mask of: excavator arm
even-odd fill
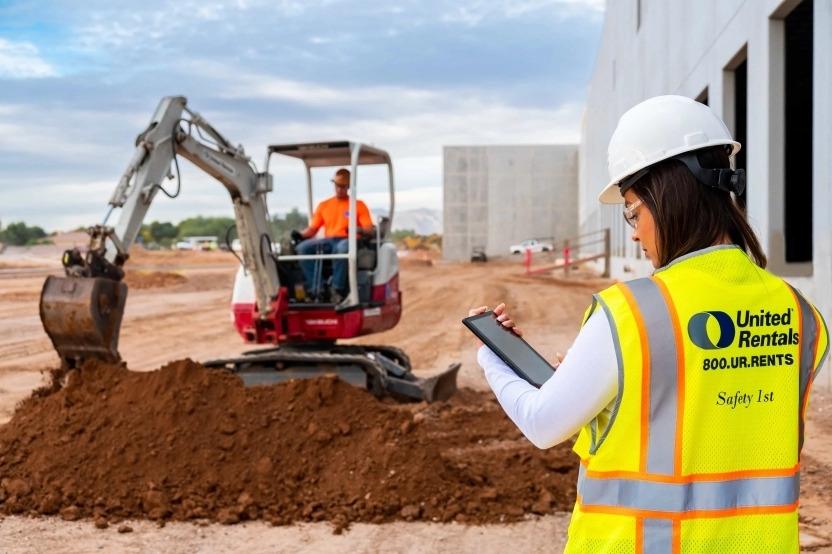
[[[66,276],[48,276],[41,293],[40,314],[44,327],[65,366],[74,368],[89,357],[118,362],[118,336],[127,294],[123,268],[152,201],[160,191],[171,197],[177,197],[162,187],[165,177],[172,178],[171,165],[179,154],[217,180],[227,189],[233,203],[238,235],[241,243],[244,267],[253,277],[258,312],[261,318],[268,318],[280,285],[276,268],[271,256],[272,239],[265,195],[272,190],[271,175],[256,172],[241,146],[234,146],[197,113],[189,110],[185,97],[165,97],[160,102],[146,130],[137,137],[135,151],[109,202],[109,209],[103,223],[89,228],[90,242],[86,252],[75,249],[65,252],[63,260]],[[106,223],[117,208],[120,212],[118,222],[112,227]]]

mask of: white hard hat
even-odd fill
[[[624,203],[619,187],[622,180],[656,163],[687,152],[718,145],[731,145],[731,157],[738,152],[741,144],[733,140],[725,124],[708,106],[687,97],[672,95],[651,97],[634,106],[622,115],[608,145],[608,172],[611,180],[599,196],[599,201],[606,204]]]

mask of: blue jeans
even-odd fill
[[[298,254],[302,255],[323,254],[330,254],[334,253],[343,254],[348,253],[349,243],[348,238],[330,237],[331,238],[308,239],[301,242],[296,249]],[[303,272],[307,289],[314,295],[320,294],[322,286],[320,279],[320,268],[324,260],[301,260],[300,264]],[[347,287],[347,278],[348,260],[333,260],[332,286],[340,292],[344,292]]]

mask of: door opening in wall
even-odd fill
[[[747,59],[744,59],[734,70],[734,139],[742,145],[740,152],[735,156],[735,168],[747,171],[748,136],[747,131]],[[748,192],[747,188],[742,194],[737,197],[737,202],[744,211],[747,207],[747,196]]]
[[[787,263],[812,262],[813,242],[812,202],[813,198],[813,0],[802,0],[784,19],[785,100],[784,173],[784,214],[785,258]]]

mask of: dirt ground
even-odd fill
[[[520,523],[477,526],[460,524],[418,523],[356,524],[339,537],[332,534],[332,525],[321,523],[276,527],[257,522],[230,526],[172,523],[162,528],[151,522],[127,522],[133,532],[120,534],[115,527],[99,531],[88,522],[68,522],[55,518],[8,517],[0,521],[0,552],[72,552],[107,551],[226,552],[244,550],[251,552],[343,552],[429,552],[443,550],[467,552],[560,551],[569,515],[532,516]],[[399,326],[387,332],[363,339],[367,343],[397,345],[408,352],[416,369],[433,370],[455,361],[463,362],[458,384],[478,389],[488,388],[475,359],[476,348],[467,331],[458,323],[471,306],[508,301],[528,340],[549,358],[569,348],[591,293],[604,287],[602,279],[568,281],[525,278],[518,263],[497,261],[486,264],[429,263],[418,259],[402,260],[401,279],[405,312]],[[198,361],[237,354],[252,347],[242,343],[230,324],[229,303],[236,260],[228,253],[187,253],[147,252],[134,254],[127,268],[144,274],[139,285],[130,289],[121,335],[120,350],[131,370],[153,370],[172,360],[190,357]],[[6,252],[0,255],[0,421],[7,421],[20,401],[42,382],[42,370],[56,366],[58,361],[39,322],[37,300],[45,275],[59,270],[46,246],[35,252]],[[801,497],[802,542],[815,552],[832,552],[832,486],[827,478],[832,471],[832,394],[817,390],[811,405],[804,459],[804,484]]]

